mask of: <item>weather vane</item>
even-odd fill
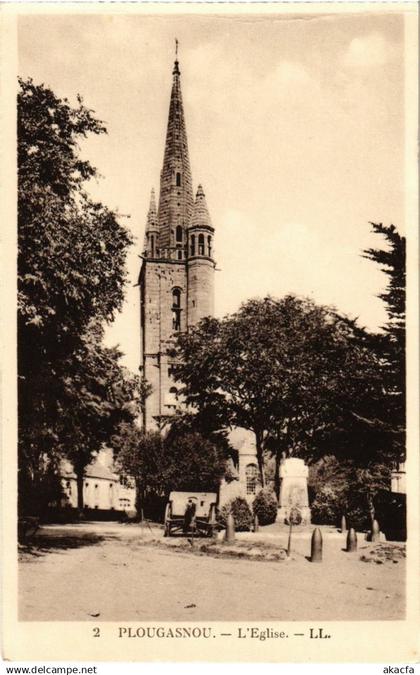
[[[175,55],[177,59],[178,53],[178,40],[179,39],[175,38]]]

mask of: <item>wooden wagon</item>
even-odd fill
[[[164,536],[169,536],[172,534],[182,534],[186,535],[190,534],[200,536],[213,536],[217,524],[216,519],[216,511],[217,493],[195,492],[187,492],[171,491],[165,512],[164,531]]]

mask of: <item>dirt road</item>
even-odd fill
[[[404,562],[379,564],[361,562],[360,555],[369,552],[368,545],[351,554],[345,553],[337,540],[324,541],[324,561],[318,564],[310,563],[305,557],[308,553],[306,540],[296,540],[292,561],[271,562],[217,558],[177,551],[172,548],[159,548],[135,534],[120,530],[108,535],[78,535],[62,547],[56,546],[23,555],[19,576],[20,620],[107,621],[131,620],[142,621],[263,620],[368,620],[401,619],[404,615]]]

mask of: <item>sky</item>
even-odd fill
[[[383,240],[372,232],[368,221],[392,223],[404,234],[404,28],[402,14],[348,14],[333,15],[134,15],[35,15],[19,17],[19,74],[50,86],[56,94],[75,102],[77,93],[106,125],[109,134],[85,140],[81,146],[82,155],[97,167],[102,177],[88,184],[91,194],[122,214],[121,220],[137,238],[127,260],[129,276],[124,307],[107,333],[107,343],[121,345],[125,364],[135,372],[139,364],[139,304],[137,280],[151,187],[158,195],[171,87],[175,36],[179,41],[181,80],[194,187],[202,183],[215,231],[215,304],[217,317],[233,312],[250,297],[281,296],[291,292],[337,308],[373,331],[387,320],[383,304],[377,296],[386,285],[386,275],[373,263],[360,256],[364,248],[383,246]]]

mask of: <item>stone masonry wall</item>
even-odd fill
[[[169,390],[174,384],[169,373],[171,359],[167,356],[166,351],[170,346],[173,333],[172,293],[175,288],[180,289],[181,293],[180,311],[181,319],[181,331],[186,329],[187,298],[186,267],[184,262],[180,263],[163,261],[144,261],[145,269],[143,283],[143,294],[144,300],[142,334],[144,376],[152,387],[152,392],[147,400],[145,426],[149,429],[158,427],[153,417],[170,414],[172,408],[166,406],[171,405]]]
[[[213,316],[214,312],[214,262],[208,259],[197,258],[197,259],[189,261],[188,268],[188,325],[191,326],[195,324],[202,318],[206,316]]]

